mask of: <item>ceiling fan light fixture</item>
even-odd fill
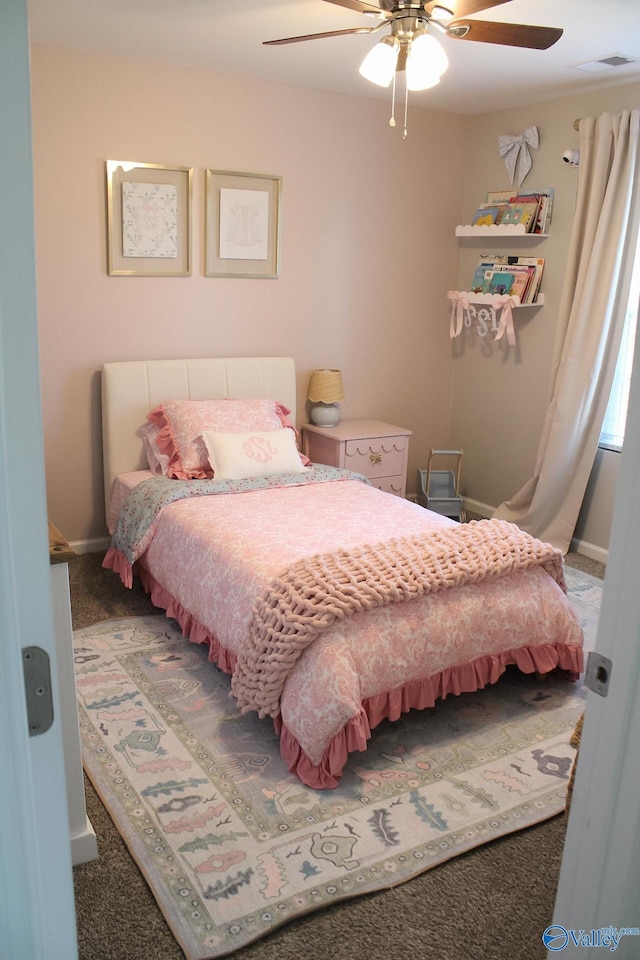
[[[368,52],[359,69],[359,73],[366,79],[373,83],[382,87],[388,87],[395,74],[400,47],[400,41],[394,36],[387,36],[380,41]]]
[[[407,62],[406,75],[406,86],[409,91],[422,91],[436,86],[440,81],[440,76],[428,70],[424,71],[409,68],[409,62]]]
[[[412,91],[428,89],[436,85],[448,66],[448,59],[442,47],[434,37],[425,31],[418,34],[412,39],[406,63],[406,76],[407,88]]]

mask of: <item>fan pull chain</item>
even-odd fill
[[[408,135],[407,127],[408,105],[408,93],[409,91],[408,86],[405,85],[405,93],[404,116],[404,121],[403,140],[406,140]]]
[[[389,120],[389,126],[393,128],[396,126],[395,113],[395,107],[396,85],[396,73],[394,72],[393,76],[392,99],[392,103],[391,116]]]

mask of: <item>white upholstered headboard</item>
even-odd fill
[[[146,468],[146,461],[138,430],[145,422],[147,413],[158,404],[171,399],[244,399],[261,398],[278,400],[291,410],[291,418],[295,423],[296,403],[296,383],[294,360],[288,357],[251,357],[247,358],[219,358],[110,362],[102,365],[102,410],[104,482],[106,507],[108,511],[113,485],[118,474]]]

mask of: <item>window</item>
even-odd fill
[[[620,452],[623,444],[627,413],[629,390],[633,360],[638,308],[640,296],[640,255],[637,254],[631,286],[628,306],[616,369],[599,441],[600,447]]]

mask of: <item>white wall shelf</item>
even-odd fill
[[[455,235],[458,237],[474,237],[493,238],[506,237],[510,238],[521,237],[526,237],[534,239],[546,238],[550,234],[534,233],[527,232],[525,226],[521,224],[509,224],[505,225],[497,224],[489,224],[487,225],[458,225],[455,229]]]
[[[496,295],[494,294],[481,294],[477,293],[460,291],[459,296],[467,300],[471,303],[491,306]],[[544,294],[539,294],[535,302],[531,303],[520,304],[513,309],[520,309],[526,307],[544,306]]]

